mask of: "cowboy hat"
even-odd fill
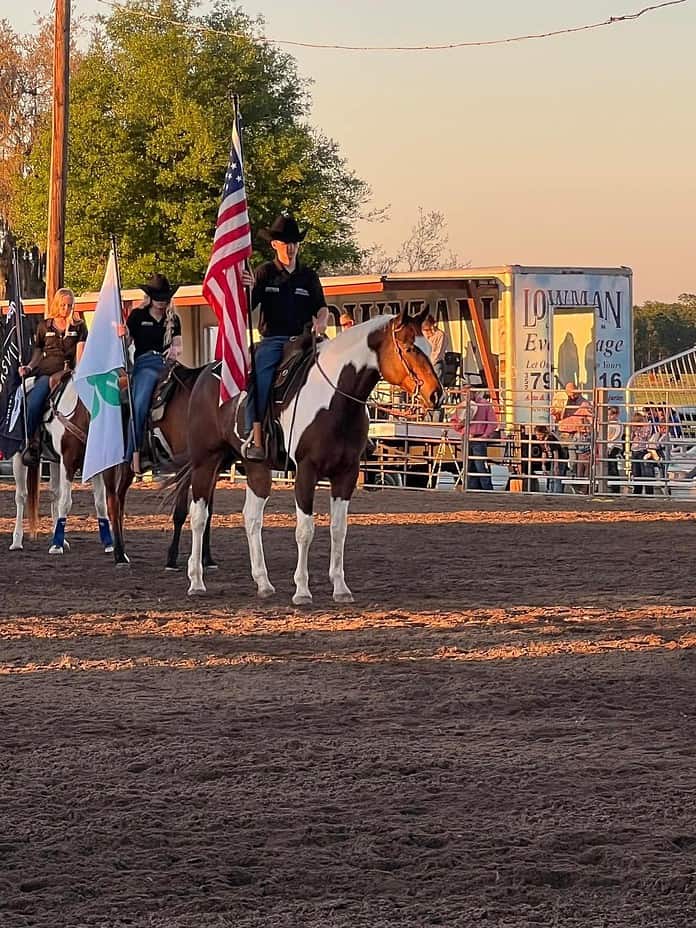
[[[140,288],[153,300],[160,302],[169,301],[178,289],[178,286],[171,286],[166,276],[155,272],[147,283],[140,285]]]
[[[298,243],[303,241],[306,235],[306,230],[300,232],[299,228],[295,219],[290,215],[280,214],[274,221],[270,227],[259,230],[258,236],[265,241],[270,242],[276,240],[286,243]]]

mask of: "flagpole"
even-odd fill
[[[263,448],[263,438],[258,406],[258,393],[256,380],[255,357],[255,345],[252,315],[253,309],[252,304],[252,289],[249,285],[245,287],[247,302],[247,320],[249,339],[250,371],[250,383],[252,387],[253,409],[253,442],[259,448]],[[243,125],[240,109],[238,94],[233,94],[234,117],[240,142],[240,156],[242,174],[245,178],[244,165]],[[249,259],[245,259],[245,269],[250,273]],[[247,403],[249,398],[247,393]]]
[[[14,245],[12,254],[13,258],[13,284],[15,303],[15,328],[19,365],[23,367],[24,363],[23,353],[24,345],[23,312],[23,305],[21,297],[21,289],[19,273],[19,264],[18,249]],[[21,378],[24,443],[26,449],[29,441],[27,415],[27,395],[25,378],[23,374]]]
[[[129,412],[129,422],[130,436],[132,440],[134,449],[137,450],[135,437],[134,410],[132,392],[132,374],[126,334],[124,333],[121,339],[126,377]],[[121,282],[117,243],[115,233],[110,234],[111,247],[114,258],[115,269],[120,311],[122,325],[125,327],[126,321],[124,314],[123,305],[121,294]]]

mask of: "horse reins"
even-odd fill
[[[320,373],[334,391],[345,398],[364,406],[368,405],[368,399],[364,400],[347,393],[334,384],[322,367],[319,361],[319,356],[317,345],[316,333],[312,332],[314,362]],[[414,380],[415,386],[413,393],[417,393],[423,382],[406,360],[404,352],[396,337],[396,329],[390,324],[392,341],[397,355],[405,371]],[[369,404],[375,408],[387,412],[395,418],[415,419],[417,414],[401,412],[388,405],[375,402]]]

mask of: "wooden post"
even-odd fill
[[[55,0],[55,18],[53,82],[52,140],[49,198],[46,287],[46,303],[48,307],[55,293],[64,283],[65,215],[67,177],[70,30],[70,0]]]

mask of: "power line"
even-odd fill
[[[270,44],[313,49],[374,52],[415,51],[437,51],[464,48],[494,46],[547,38],[587,31],[636,20],[644,15],[670,6],[683,4],[688,0],[664,0],[666,1],[642,9],[634,13],[610,17],[603,21],[572,27],[562,28],[541,33],[533,33],[489,40],[455,42],[451,43],[413,46],[361,46],[304,42],[260,36],[254,40]],[[249,34],[214,29],[203,24],[189,23],[173,20],[142,10],[136,10],[108,0],[97,1],[115,10],[168,25],[178,26],[185,30],[235,38],[250,39]]]

